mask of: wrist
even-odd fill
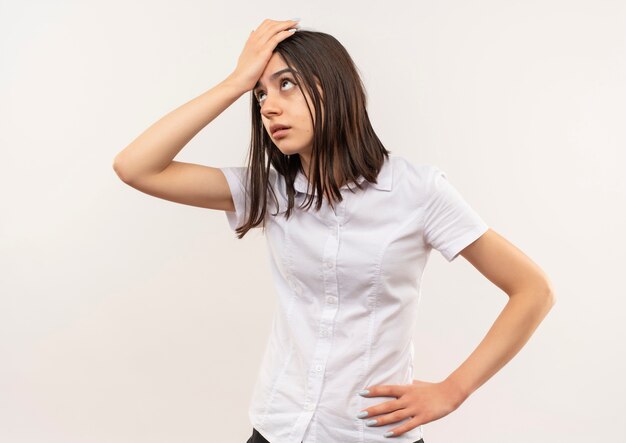
[[[450,376],[441,382],[448,390],[456,401],[456,407],[460,406],[469,396],[471,393],[454,377]]]
[[[240,96],[251,90],[245,86],[235,75],[231,73],[231,74],[226,77],[221,83],[236,91]]]

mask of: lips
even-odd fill
[[[290,128],[289,126],[281,124],[274,124],[270,126],[270,131],[273,136],[275,132],[280,130],[282,129],[286,129]]]

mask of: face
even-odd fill
[[[253,91],[261,110],[261,117],[264,127],[274,143],[284,155],[290,155],[299,154],[303,163],[307,164],[312,149],[313,131],[313,125],[305,97],[296,84],[296,78],[290,71],[282,72],[275,77],[271,75],[288,68],[280,53],[274,52],[259,80],[256,87]],[[274,124],[281,124],[291,127],[275,135],[271,133],[270,126]],[[301,85],[308,100],[312,107],[312,101],[305,88]],[[311,113],[315,122],[315,110],[311,108]]]

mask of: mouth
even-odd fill
[[[287,135],[288,135],[288,131],[292,128],[288,127],[282,127],[277,129],[272,132],[272,136],[275,138],[281,138]]]

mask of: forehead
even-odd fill
[[[254,89],[264,85],[269,82],[273,81],[278,76],[283,73],[284,70],[289,68],[280,54],[276,52],[270,59],[264,71],[254,87]]]
[[[261,76],[261,79],[279,69],[286,68],[287,66],[282,56],[279,52],[274,52],[268,62],[264,71]]]

